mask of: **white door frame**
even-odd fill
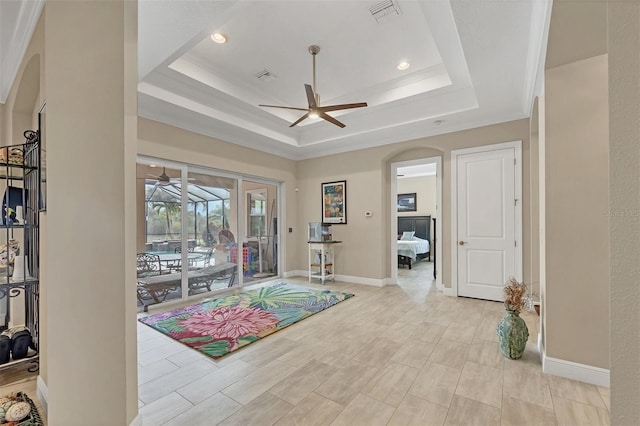
[[[452,286],[451,293],[458,297],[458,251],[457,244],[458,238],[457,215],[457,164],[458,156],[466,154],[486,152],[508,148],[514,148],[516,161],[514,177],[515,181],[515,237],[516,241],[515,260],[515,277],[518,281],[522,281],[523,270],[522,266],[523,258],[522,227],[523,216],[522,209],[522,140],[515,141],[469,148],[456,150],[451,150],[451,265],[451,276]]]
[[[394,243],[397,239],[397,223],[398,225],[397,204],[393,201],[397,200],[397,174],[398,168],[403,167],[425,164],[436,164],[436,213],[431,217],[436,219],[436,231],[434,235],[436,242],[435,246],[436,254],[436,263],[435,265],[437,273],[436,280],[436,288],[442,290],[442,219],[442,156],[431,157],[391,163],[390,208],[390,216],[391,224],[390,228],[391,256],[391,283],[398,285],[397,245]]]

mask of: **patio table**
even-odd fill
[[[139,278],[137,279],[138,285],[139,299],[141,299],[140,290],[142,289],[148,293],[154,303],[160,303],[165,300],[169,293],[180,288],[182,283],[182,272],[178,272],[168,274]],[[188,271],[188,284],[190,290],[197,289],[204,287],[209,291],[212,281],[217,278],[221,278],[229,275],[229,281],[228,286],[232,287],[238,265],[230,262],[226,262],[221,264],[210,266],[203,269]],[[143,302],[145,312],[148,305]]]

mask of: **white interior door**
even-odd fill
[[[503,287],[510,275],[520,279],[520,261],[518,257],[516,228],[519,223],[516,217],[517,204],[516,187],[516,147],[497,149],[488,148],[484,151],[461,154],[456,156],[457,198],[457,271],[458,295],[483,299],[500,301],[504,300]]]

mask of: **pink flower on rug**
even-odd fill
[[[236,339],[243,336],[250,335],[257,335],[262,331],[275,325],[279,320],[275,314],[266,312],[255,308],[230,307],[222,307],[213,310],[197,313],[190,317],[179,321],[180,325],[190,332],[205,336],[211,336],[215,339]]]

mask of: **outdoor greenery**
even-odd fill
[[[228,228],[229,224],[227,219],[230,214],[229,200],[217,200],[215,201],[188,203],[188,237],[197,239],[200,246],[216,237],[219,230]],[[180,203],[169,201],[148,201],[147,206],[147,243],[154,240],[175,239],[180,238],[182,225],[181,208]],[[209,232],[207,235],[207,222],[209,226]],[[206,203],[208,203],[208,217]]]

